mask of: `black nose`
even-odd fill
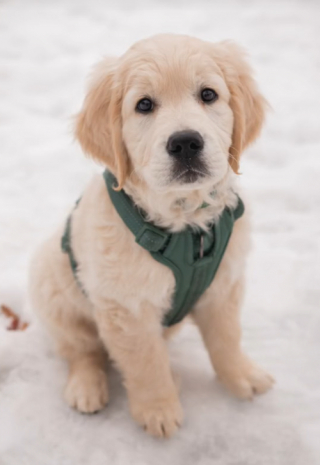
[[[185,158],[190,158],[199,154],[204,146],[204,142],[202,137],[197,131],[187,130],[174,133],[169,137],[166,148],[168,153],[173,156],[178,157]]]

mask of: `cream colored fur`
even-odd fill
[[[225,207],[237,205],[236,175],[241,151],[258,136],[264,117],[265,101],[259,92],[241,50],[236,45],[227,43],[212,44],[184,36],[162,35],[137,43],[120,59],[106,59],[95,70],[83,108],[77,118],[76,134],[84,150],[111,170],[117,177],[119,184],[146,213],[151,221],[172,231],[179,231],[187,225],[205,230],[209,223],[217,220]],[[67,402],[82,412],[94,412],[104,407],[109,399],[105,367],[108,356],[119,366],[127,390],[132,416],[150,433],[156,436],[171,436],[182,423],[183,415],[176,386],[173,380],[161,319],[170,306],[175,284],[172,271],[154,260],[148,252],[138,245],[116,212],[109,198],[102,176],[96,176],[86,189],[79,205],[72,214],[72,244],[79,266],[79,277],[89,297],[83,295],[73,276],[67,255],[61,252],[60,243],[64,225],[38,250],[31,267],[30,290],[33,306],[53,337],[60,353],[69,363],[70,369],[65,395]],[[244,284],[245,261],[249,245],[249,227],[246,213],[236,224],[224,257],[214,281],[193,309],[192,315],[201,332],[217,375],[236,396],[247,399],[270,388],[273,382],[269,375],[254,365],[242,351],[239,312]],[[169,177],[173,164],[165,150],[165,142],[172,132],[189,129],[200,131],[205,141],[205,156],[210,172],[206,178],[196,183],[183,185]],[[147,94],[158,102],[153,115],[140,115],[135,112],[136,102]],[[219,100],[207,107],[196,97],[201,86],[212,87],[219,93]],[[199,208],[204,201],[210,205],[206,208]]]

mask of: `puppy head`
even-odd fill
[[[120,189],[128,176],[143,182],[153,190],[165,190],[198,189],[202,186],[214,186],[226,176],[229,166],[237,173],[239,168],[239,157],[244,148],[258,136],[263,122],[266,103],[256,87],[250,68],[246,62],[243,51],[234,44],[226,42],[213,44],[185,36],[161,35],[137,43],[120,59],[108,59],[102,62],[96,70],[82,109],[77,119],[76,134],[85,152],[104,164],[116,175]]]

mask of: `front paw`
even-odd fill
[[[107,377],[105,372],[97,368],[93,368],[89,369],[77,370],[70,374],[68,382],[65,391],[65,398],[68,404],[82,413],[95,413],[101,410],[108,402],[109,396],[108,392]]]
[[[245,356],[242,356],[239,360],[233,363],[221,370],[217,371],[218,377],[228,389],[230,391],[238,398],[246,400],[252,400],[255,394],[262,394],[269,390],[273,385],[275,381],[273,377],[257,366]]]
[[[168,399],[157,399],[147,402],[135,401],[131,401],[131,412],[134,419],[150,434],[156,437],[165,437],[167,438],[173,435],[181,425],[183,420],[183,411],[179,400],[176,396]]]

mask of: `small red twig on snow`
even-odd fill
[[[30,324],[26,322],[22,322],[19,316],[11,309],[5,305],[1,305],[0,310],[1,308],[1,313],[6,317],[11,320],[10,323],[9,327],[6,329],[11,330],[25,330],[29,325]]]

